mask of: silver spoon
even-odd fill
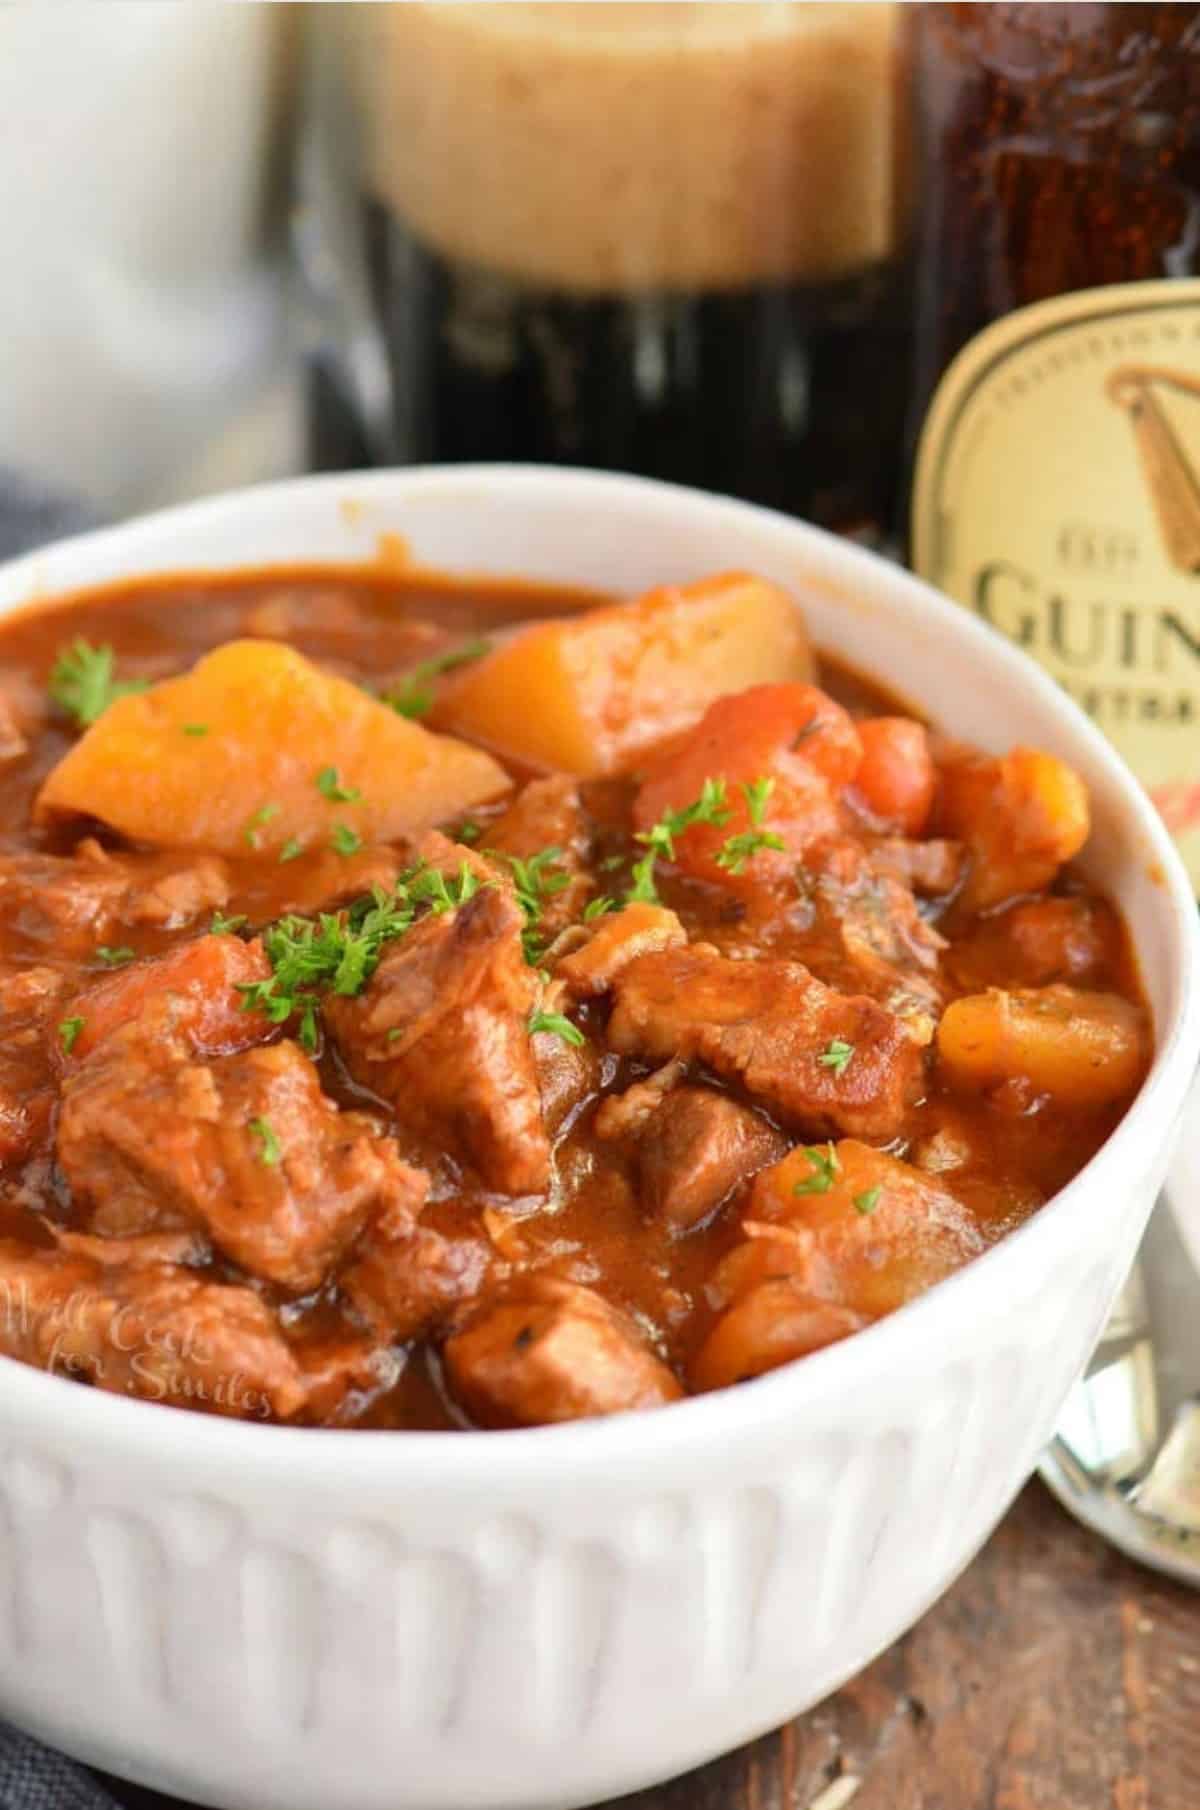
[[[1131,1274],[1084,1376],[1071,1395],[1040,1467],[1043,1478],[1065,1507],[1129,1556],[1200,1588],[1200,1114],[1194,1113]]]

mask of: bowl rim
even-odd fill
[[[468,503],[482,492],[566,503],[594,500],[613,510],[689,513],[736,527],[769,524],[795,535],[796,543],[836,549],[852,580],[855,568],[878,573],[888,590],[888,604],[957,640],[974,659],[988,658],[1014,684],[1036,692],[1098,763],[1161,875],[1161,918],[1176,995],[1173,1013],[1162,1031],[1148,1077],[1121,1122],[1081,1171],[1022,1225],[935,1288],[848,1339],[755,1379],[751,1384],[674,1401],[667,1412],[634,1412],[545,1426],[491,1431],[486,1439],[415,1430],[326,1428],[283,1426],[193,1412],[97,1390],[9,1358],[0,1358],[0,1419],[15,1415],[31,1427],[54,1425],[56,1446],[71,1441],[166,1462],[226,1461],[264,1481],[302,1471],[312,1484],[425,1486],[521,1483],[542,1471],[564,1480],[579,1471],[608,1472],[614,1460],[661,1460],[718,1446],[721,1435],[792,1422],[819,1399],[887,1373],[887,1359],[920,1318],[928,1341],[961,1316],[980,1280],[1002,1291],[1005,1266],[1016,1278],[1034,1242],[1076,1224],[1085,1232],[1087,1197],[1148,1129],[1166,1135],[1182,1104],[1200,1053],[1200,918],[1182,859],[1140,784],[1093,723],[1032,659],[964,608],[884,557],[777,510],[659,480],[581,468],[526,464],[463,464],[317,474],[237,489],[54,541],[0,564],[0,613],[9,614],[2,594],[27,582],[31,595],[18,609],[51,609],[64,599],[115,581],[84,577],[45,589],[41,562],[103,562],[118,548],[129,556],[179,527],[193,532],[276,502],[298,506],[332,496],[352,503],[395,503],[431,494]],[[155,563],[144,577],[255,569],[253,561],[211,565]],[[295,560],[297,566],[370,564],[361,554],[339,562]],[[496,568],[461,565],[463,575]]]

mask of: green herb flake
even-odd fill
[[[829,1069],[839,1076],[845,1072],[855,1053],[855,1046],[842,1039],[835,1038],[830,1041],[826,1048],[817,1058],[819,1065]]]
[[[80,1034],[84,1027],[85,1021],[82,1016],[73,1016],[61,1021],[58,1026],[58,1033],[64,1053],[70,1054],[74,1047]]]
[[[279,853],[278,859],[281,864],[290,862],[303,854],[304,846],[300,839],[296,837],[290,837],[284,844]]]
[[[635,839],[647,848],[647,853],[632,866],[632,884],[625,894],[626,902],[657,902],[659,897],[654,876],[658,859],[674,860],[676,838],[697,823],[708,823],[718,827],[728,821],[731,812],[726,803],[727,788],[725,778],[709,778],[704,780],[699,798],[681,810],[667,812],[647,830],[638,833]]]
[[[874,1212],[879,1202],[882,1192],[882,1185],[876,1185],[866,1191],[856,1194],[853,1198],[853,1204],[858,1213],[864,1216],[869,1216]]]
[[[217,935],[234,933],[245,925],[248,920],[245,914],[237,914],[226,916],[217,909],[213,915],[209,928],[211,934]]]
[[[435,693],[429,689],[431,682],[448,672],[482,657],[491,651],[492,642],[485,638],[476,638],[444,653],[416,665],[406,673],[398,686],[382,694],[382,701],[405,718],[418,718],[429,713],[435,701]]]
[[[325,766],[315,776],[315,784],[319,792],[327,799],[333,802],[345,803],[358,802],[363,796],[358,788],[347,788],[341,785],[337,769],[332,766]]]
[[[601,895],[594,898],[585,906],[582,916],[584,922],[590,922],[619,909],[618,902],[610,896]]]
[[[717,865],[734,875],[740,875],[751,858],[763,849],[785,850],[786,844],[778,833],[761,829],[769,800],[775,783],[773,778],[763,776],[743,784],[740,789],[746,802],[751,829],[728,837],[715,858]]]
[[[248,820],[244,833],[245,840],[253,848],[257,848],[259,844],[258,832],[260,828],[278,816],[282,807],[278,802],[268,801],[259,807]]]
[[[277,1136],[269,1121],[263,1117],[256,1117],[248,1120],[248,1129],[260,1144],[259,1159],[264,1166],[273,1167],[279,1165],[282,1154],[281,1147]]]
[[[544,937],[539,927],[545,902],[571,884],[571,874],[559,865],[563,852],[559,846],[549,846],[529,857],[524,858],[493,850],[483,851],[505,862],[510,869],[517,901],[526,919],[522,940],[526,961],[531,966],[537,967],[544,947]]]
[[[207,736],[210,731],[209,725],[204,723],[187,723],[182,725],[182,733],[188,737],[199,738]]]
[[[115,968],[123,966],[135,959],[136,953],[133,948],[126,946],[114,946],[102,945],[97,947],[95,952],[98,958],[106,967]]]
[[[823,1146],[805,1147],[803,1153],[809,1162],[812,1173],[805,1180],[794,1185],[793,1193],[798,1196],[817,1195],[826,1193],[831,1189],[840,1170],[840,1163],[834,1146],[831,1142]]]
[[[584,1033],[566,1017],[558,1013],[535,1012],[530,1018],[528,1028],[531,1035],[545,1033],[557,1036],[570,1046],[582,1046],[585,1041]]]
[[[348,857],[360,851],[363,846],[362,837],[349,825],[339,823],[334,825],[331,837],[331,847],[339,856]]]
[[[80,636],[59,652],[51,671],[47,687],[48,696],[82,727],[89,727],[117,698],[145,690],[148,682],[142,679],[120,680],[115,677],[115,655],[111,645],[94,646]]]
[[[477,893],[484,884],[465,859],[457,875],[448,881],[440,870],[433,868],[419,868],[407,882],[408,895],[415,903],[428,902],[433,913],[445,913],[464,904]]]
[[[482,826],[473,820],[467,820],[458,827],[454,839],[463,844],[470,845],[477,843],[483,833]]]

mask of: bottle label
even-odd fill
[[[1179,843],[1193,878],[1200,888],[1200,278],[1105,287],[1066,295],[1018,310],[984,330],[951,362],[934,397],[919,444],[913,499],[913,569],[1030,652],[1095,720],[1144,782]]]

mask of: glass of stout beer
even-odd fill
[[[895,7],[870,4],[618,4],[396,4],[320,8],[305,234],[325,306],[320,368],[350,402],[363,448],[378,462],[521,460],[579,463],[655,475],[759,500],[869,538],[892,526],[909,363],[907,291],[901,257],[906,215]],[[339,463],[343,456],[314,411],[314,463]]]

